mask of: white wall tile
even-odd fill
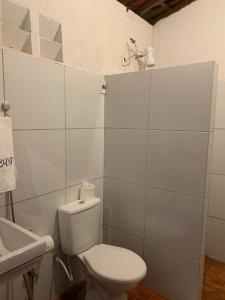
[[[164,295],[170,299],[175,300],[198,300],[198,285],[199,263],[195,261],[184,256],[180,255],[176,253],[160,247],[154,244],[145,242],[144,251],[144,258],[148,267],[149,265],[147,276],[144,281],[145,284],[153,288],[153,290],[160,292],[160,294]]]
[[[51,300],[54,300],[64,292],[66,292],[65,291],[67,287],[67,279],[64,272],[62,272],[62,267],[58,264],[54,263],[53,266],[53,279],[51,289]],[[58,255],[65,263],[66,259],[65,256],[60,249],[58,249],[53,252],[53,255]],[[34,299],[34,300],[38,300],[41,298],[36,298],[38,299]]]
[[[39,280],[36,282],[34,290],[34,300],[42,299],[43,300],[48,300],[50,299],[51,291],[51,287],[53,279],[54,265],[53,252],[46,254],[42,259],[40,266],[39,273]],[[61,272],[62,274],[63,276],[63,272]]]
[[[63,292],[65,291],[66,287],[66,276],[64,272],[62,270],[60,265],[55,263],[54,260],[54,255],[58,255],[63,259],[65,258],[64,257],[59,249],[45,255],[42,260],[40,267],[39,274],[39,279],[37,283],[35,284],[34,293],[34,300],[40,300],[38,299],[47,300],[53,299],[55,300],[57,296],[58,296]]]
[[[5,207],[1,207],[0,210],[0,217],[4,217],[5,218],[10,219],[11,214],[10,207],[11,206],[3,206]]]
[[[170,192],[154,189],[149,189],[147,195],[146,203],[145,228],[145,239],[166,247],[182,254],[196,259],[200,259],[202,229],[203,209],[204,200],[202,199]]]
[[[103,186],[104,178],[102,177],[103,178],[99,178],[93,181],[90,182],[93,182],[96,186],[96,193],[97,197],[101,198],[102,200],[104,199],[104,195]]]
[[[225,219],[225,176],[223,175],[216,175],[212,174],[211,177],[210,190],[209,205],[209,209],[208,214],[211,216],[217,217]]]
[[[94,74],[82,71],[77,70],[71,67],[65,67],[65,77],[66,99],[66,124],[67,128],[89,128],[104,127],[104,96],[100,94],[101,90],[101,83],[103,79],[103,76],[99,74]]]
[[[212,172],[216,174],[224,174],[225,176],[225,130],[215,130],[214,137],[213,153],[212,168]]]
[[[105,225],[101,224],[100,223],[99,230],[99,235],[98,240],[98,244],[102,244],[103,242],[103,226]]]
[[[62,270],[60,265],[54,263],[53,258],[55,254],[62,256],[61,252],[58,250],[56,250],[47,254],[43,257],[40,265],[38,281],[34,283],[34,300],[40,300],[38,299],[47,300],[55,300],[61,293],[65,291],[66,287],[66,279],[65,274]],[[13,280],[13,296],[14,294],[13,300],[26,300],[27,298],[26,290],[24,284],[22,275]]]
[[[224,128],[225,130],[225,81],[218,81],[217,94],[216,114],[215,124],[215,128]]]
[[[54,238],[55,248],[59,248],[60,244],[58,221],[57,209],[61,206],[65,204],[65,190],[62,190],[42,196],[17,203],[15,206],[15,213],[16,219],[16,223],[41,236],[49,234]]]
[[[114,180],[109,178],[104,178],[104,223],[125,231],[129,233],[144,238],[144,233],[145,195],[145,187],[141,185],[133,184],[118,180]]]
[[[107,88],[106,91],[105,114],[105,127],[122,128],[148,128],[148,109],[149,101],[150,79],[150,72],[148,71],[146,72],[135,72],[131,73],[106,76],[106,84]]]
[[[14,135],[15,157],[18,174],[17,181],[17,188],[14,193],[15,197],[15,201],[26,199],[43,194],[61,189],[65,187],[65,130],[33,130],[31,131],[15,131],[13,137]]]
[[[215,64],[212,62],[208,63],[204,63],[182,66],[151,70],[151,77],[150,108],[150,115],[149,120],[151,129],[184,130],[193,130],[206,131],[210,129],[212,94],[214,71]]]
[[[225,241],[224,237],[225,229],[225,220],[219,219],[212,217],[208,217],[207,232],[206,253],[208,256],[216,259],[220,261],[225,262]]]
[[[69,203],[80,199],[80,189],[82,184],[79,184],[66,188],[66,203]]]
[[[11,105],[10,113],[13,119],[13,129],[40,129],[65,128],[65,110],[64,87],[64,67],[61,65],[49,62],[45,60],[11,51],[4,50],[3,54],[4,62],[4,68],[5,98]]]
[[[4,94],[3,79],[3,72],[2,57],[2,50],[0,50],[0,106],[2,103],[4,98]],[[0,117],[3,116],[3,113],[1,109],[0,110]],[[1,35],[1,31],[0,33]]]
[[[208,133],[203,132],[185,131],[159,131],[155,130],[149,132],[148,161],[148,184],[149,186],[194,196],[204,198],[205,192],[205,184],[207,171],[208,149]]]
[[[133,251],[142,257],[143,257],[143,239],[139,238],[116,229],[105,225],[103,229],[103,237],[104,243],[126,248],[132,251]]]
[[[5,284],[3,285],[1,285],[0,288],[0,299],[3,300],[9,300],[7,296],[8,296],[7,293],[7,285]]]
[[[0,206],[3,206],[7,204],[6,198],[6,194],[5,193],[1,193],[0,196]]]
[[[103,206],[104,202],[103,189],[103,178],[99,178],[96,180],[91,182],[94,183],[96,186],[96,196],[100,198],[101,199],[100,218],[100,224],[103,224]]]
[[[134,183],[145,184],[145,180],[146,174],[145,175],[146,161],[146,154],[147,136],[147,132],[143,130],[121,129],[105,129],[105,171],[105,176],[126,180]]]
[[[19,276],[13,279],[13,296],[14,294],[13,300],[22,299],[20,300],[25,300],[27,299],[27,295],[24,282],[23,280],[22,273],[21,276]]]
[[[66,139],[67,173],[67,179],[66,181],[67,187],[83,182],[84,180],[88,180],[103,177],[104,149],[104,129],[72,129],[66,131]]]

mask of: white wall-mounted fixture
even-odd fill
[[[26,272],[27,271],[32,269],[37,261],[39,262],[44,254],[54,249],[54,243],[52,238],[48,235],[41,237],[14,223],[4,218],[0,218],[0,255],[1,253],[0,262],[0,282],[1,284],[8,281],[8,280]]]
[[[133,58],[137,60],[140,63],[142,63],[144,69],[147,67],[151,67],[155,66],[155,61],[153,57],[153,48],[149,46],[143,50],[141,50],[137,47],[136,40],[135,40],[132,38],[131,37],[129,42],[127,42],[127,55],[122,55],[122,60],[121,64],[125,67],[130,65],[131,61]]]

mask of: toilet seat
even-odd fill
[[[144,278],[146,274],[147,270],[145,262],[138,255],[131,251],[127,249],[104,244],[100,244],[93,247],[83,253],[82,257],[88,268],[91,273],[97,278],[107,281],[122,283],[128,283],[137,282]]]

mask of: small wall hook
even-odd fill
[[[10,104],[7,102],[3,102],[1,106],[2,111],[6,114],[7,114],[7,113],[10,109]]]

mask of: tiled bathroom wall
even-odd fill
[[[217,69],[215,63],[202,63],[192,65],[134,73],[106,76],[106,83],[107,87],[105,105],[105,149],[104,194],[104,238],[106,242],[129,248],[142,256],[147,263],[148,271],[145,284],[162,294],[174,300],[200,300],[202,267],[204,252],[208,189],[208,159],[214,126],[214,111],[215,107],[214,86]]]
[[[45,256],[41,265],[39,281],[35,285],[35,300],[46,300],[53,299],[65,289],[66,283],[65,277],[61,268],[53,263],[53,255],[60,252],[60,243],[57,216],[57,208],[66,203],[78,199],[80,184],[86,179],[96,184],[97,194],[102,198],[103,157],[104,153],[104,97],[100,94],[101,88],[102,75],[87,73],[60,64],[18,53],[11,50],[2,50],[1,55],[4,68],[0,68],[4,78],[5,100],[11,104],[10,114],[13,121],[13,132],[16,163],[18,172],[17,177],[17,188],[14,192],[15,214],[17,223],[40,235],[49,234],[53,237],[55,244],[55,251]],[[0,300],[20,300],[25,299],[25,290],[21,276],[13,281],[13,290],[9,285],[0,288]],[[0,216],[8,216],[8,207],[4,195],[0,195]]]
[[[212,105],[214,76],[216,72],[214,63],[208,63],[143,72],[106,76],[105,136],[104,132],[104,96],[100,94],[102,75],[88,73],[45,60],[8,50],[1,51],[3,66],[0,70],[0,86],[4,81],[5,100],[11,104],[10,114],[13,119],[15,153],[18,172],[17,189],[14,194],[16,222],[40,235],[49,234],[54,238],[56,249],[45,257],[41,265],[39,282],[35,284],[35,299],[53,299],[66,288],[66,281],[61,268],[53,263],[53,254],[61,254],[57,218],[57,209],[60,205],[78,199],[80,183],[86,179],[96,183],[97,193],[103,199],[103,169],[104,165],[104,234],[106,242],[126,247],[143,256],[148,266],[148,274],[145,283],[174,300],[197,300],[199,289],[199,271],[204,250],[204,225],[207,201],[206,185],[209,138],[213,130]],[[25,291],[21,276],[7,286],[0,287],[0,299],[7,300],[25,299]],[[0,195],[0,216],[7,216],[9,211],[4,195]],[[222,164],[216,162],[214,147],[214,166],[223,169]],[[223,154],[219,152],[218,157],[223,158]],[[1,88],[0,96],[4,96]]]
[[[207,255],[221,261],[225,262],[225,243],[224,239],[225,231],[225,207],[224,203],[225,195],[225,132],[225,118],[224,114],[225,108],[225,81],[218,81],[217,102],[216,116],[215,129],[214,142],[213,153],[213,161],[211,173],[211,178],[209,203],[207,237]]]

